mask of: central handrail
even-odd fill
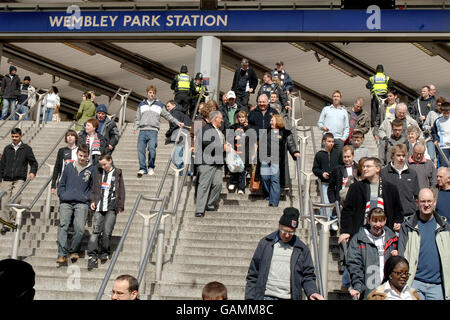
[[[64,137],[67,131],[68,130],[76,123],[73,120],[67,129],[59,138],[53,147],[52,147],[43,160],[38,166],[37,172],[43,166],[51,155],[59,145]],[[16,200],[21,194],[26,187],[31,181],[28,177],[25,182],[12,198],[10,200],[8,204],[10,206],[12,206]]]
[[[145,196],[140,192],[137,197],[127,223],[114,253],[106,273],[99,290],[96,297],[96,300],[100,300],[103,294],[110,277],[118,259],[119,255],[122,250],[125,240],[128,234],[130,228],[138,209],[141,200],[153,201],[155,202],[159,201],[163,201],[163,199],[156,197],[151,197]]]
[[[104,291],[113,271],[119,255],[121,251],[138,208],[141,200],[148,200],[153,202],[150,213],[155,211],[156,203],[158,202],[162,202],[152,233],[146,248],[145,255],[140,264],[138,274],[139,272],[138,278],[139,284],[142,280],[149,255],[151,254],[151,250],[161,221],[162,215],[168,213],[176,213],[185,182],[188,168],[187,164],[184,165],[182,182],[181,183],[182,187],[178,189],[176,196],[176,203],[173,210],[170,211],[164,210],[167,202],[167,196],[160,197],[172,160],[171,156],[167,162],[165,167],[163,176],[158,186],[158,188],[154,197],[147,197],[139,193],[137,197],[126,226],[119,241],[118,245],[114,252],[112,259],[96,297],[96,300],[100,300],[104,293]],[[183,132],[180,129],[176,142]],[[187,152],[189,148],[185,148],[185,152]]]

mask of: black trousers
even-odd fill
[[[375,126],[377,117],[380,111],[379,108],[379,102],[376,94],[372,94],[371,105],[371,127],[373,127]],[[387,95],[385,94],[379,94],[378,97],[383,98],[383,99],[387,97]]]
[[[250,93],[248,92],[236,92],[236,105],[237,103],[238,107],[243,107],[247,113],[248,109],[248,105]]]
[[[176,93],[174,99],[177,104],[182,106],[183,108],[183,112],[187,114],[189,109],[190,109],[191,103],[191,98],[188,92],[181,91]]]

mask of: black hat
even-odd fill
[[[299,213],[298,209],[297,209],[293,207],[288,207],[283,210],[283,214],[280,219],[279,224],[285,226],[296,228],[298,227],[298,221],[300,213]]]
[[[201,74],[200,72],[196,74],[195,79],[198,79],[202,80],[203,78],[202,72]]]
[[[384,68],[383,65],[379,64],[381,65],[377,65],[376,71],[379,72],[384,72]]]
[[[188,69],[186,65],[182,65],[180,69],[180,72],[183,73],[187,73],[188,71]]]
[[[9,73],[10,73],[14,70],[18,71],[17,70],[17,68],[15,66],[11,65],[9,69]]]
[[[25,76],[24,79],[24,81],[29,80],[27,81],[31,81],[31,80],[30,76]]]

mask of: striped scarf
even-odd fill
[[[97,134],[96,132],[93,138],[92,146],[90,148],[90,154],[91,156],[96,155],[101,155],[100,145],[101,147],[100,141]],[[90,140],[91,138],[88,134],[86,137],[86,143],[89,147],[91,142]]]

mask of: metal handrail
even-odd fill
[[[204,94],[207,93],[209,94],[213,92],[214,91],[204,91],[202,90],[199,94],[198,100],[197,101],[196,106],[194,110],[193,115],[191,115],[192,119],[190,120],[194,121],[196,116],[199,105],[202,98],[205,97],[205,98],[208,96]]]
[[[439,145],[440,144],[436,145],[435,145],[438,151],[441,156],[441,157],[446,163],[448,168],[449,164],[449,161],[445,154],[444,153]]]
[[[41,94],[40,95],[39,99],[36,102],[25,114],[21,119],[17,120],[17,121],[12,127],[14,128],[18,126],[22,121],[24,121],[25,116],[29,114],[32,110],[40,104],[44,98],[48,93],[48,89],[45,93]],[[8,132],[2,136],[0,136],[0,139],[3,139],[7,137],[10,133]],[[1,125],[0,123],[0,128],[6,123],[8,122],[4,121]],[[27,99],[28,101],[28,98]],[[11,118],[11,115],[10,116]]]
[[[50,150],[47,154],[44,159],[38,167],[37,172],[43,166],[51,155],[59,145],[62,140],[65,136],[66,132],[76,123],[73,120],[67,129],[59,138],[55,144]],[[26,187],[31,181],[28,177],[25,182],[12,198],[10,200],[8,204],[8,205],[12,205],[21,194]]]
[[[139,193],[134,204],[134,206],[131,212],[127,223],[120,239],[117,247],[114,253],[106,273],[96,297],[96,300],[100,300],[103,294],[111,275],[117,261],[119,255],[122,250],[125,241],[134,218],[137,212],[138,207],[142,199],[143,200],[152,201],[156,202],[157,201],[161,201],[166,198],[150,197],[145,196],[141,193]]]
[[[140,284],[143,278],[145,272],[145,268],[146,268],[154,241],[156,237],[157,231],[159,227],[162,217],[167,200],[167,195],[162,198],[162,201],[160,209],[153,229],[152,234],[148,242],[144,257],[141,262],[141,264],[139,268],[137,279],[138,283]]]
[[[1,128],[8,122],[5,122],[11,119],[9,118],[11,118],[17,114],[17,109],[13,111],[15,112],[13,113],[12,113],[6,118],[4,122],[0,124],[0,128]],[[30,98],[31,97],[27,97],[27,99],[21,104],[17,104],[16,107],[20,105],[24,105]],[[12,126],[14,127],[17,125]],[[27,114],[29,112],[28,110]]]
[[[172,161],[172,157],[168,159],[163,176],[158,186],[155,197],[147,197],[139,193],[125,228],[123,232],[118,245],[114,253],[110,264],[103,280],[101,286],[95,300],[100,300],[112,273],[119,255],[127,236],[132,222],[136,214],[141,199],[153,201],[153,204],[150,213],[155,211],[156,203],[162,200],[162,204],[158,212],[157,220],[154,226],[151,237],[148,242],[144,257],[141,262],[138,273],[138,282],[141,282],[147,263],[148,258],[151,252],[155,237],[161,221],[162,215],[167,213],[172,214],[176,213],[185,182],[188,168],[187,164],[184,165],[182,182],[177,194],[176,197],[175,207],[171,210],[165,210],[165,206],[167,202],[167,196],[160,197],[165,181],[167,177],[169,168]],[[179,133],[176,141],[181,134],[181,129]],[[187,151],[185,147],[185,153]]]

